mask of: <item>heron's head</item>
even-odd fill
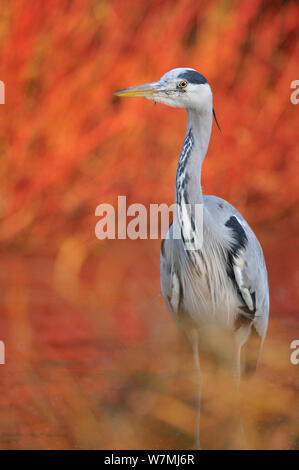
[[[142,97],[174,107],[182,107],[188,109],[195,109],[200,110],[212,107],[212,92],[206,78],[194,69],[188,68],[177,68],[168,72],[158,81],[128,88],[114,93],[116,96],[133,97]]]

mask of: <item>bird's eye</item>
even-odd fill
[[[181,80],[183,81],[180,81],[178,85],[179,85],[180,88],[186,88],[188,83],[187,82],[186,80]]]

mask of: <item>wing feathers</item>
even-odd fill
[[[228,274],[234,283],[238,291],[250,312],[247,313],[255,313],[255,297],[250,291],[250,287],[246,281],[245,251],[248,243],[248,238],[242,224],[236,216],[231,216],[229,220],[224,224],[231,229],[232,237],[231,248],[228,255]]]

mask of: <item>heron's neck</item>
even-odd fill
[[[201,173],[201,167],[207,151],[210,139],[212,124],[212,103],[208,103],[205,109],[200,112],[195,110],[187,110],[188,117],[187,128],[184,142],[177,167],[175,191],[175,203],[180,204],[183,197],[185,204],[194,204],[202,202]]]

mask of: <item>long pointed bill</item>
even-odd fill
[[[153,83],[149,83],[142,85],[136,86],[121,90],[114,93],[114,95],[122,97],[139,97],[154,98],[154,94],[158,92],[163,90],[163,87],[160,82],[151,82]]]

